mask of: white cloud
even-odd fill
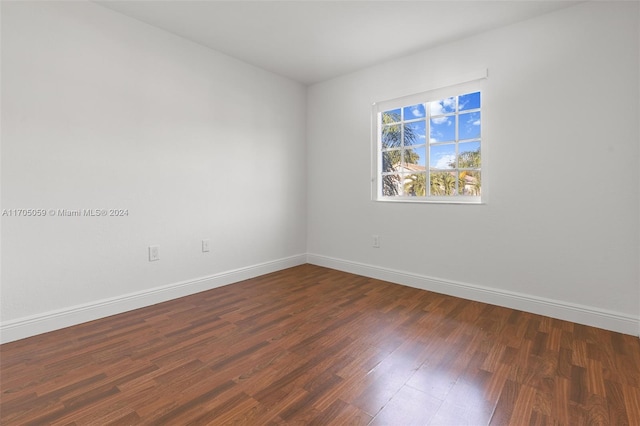
[[[431,111],[431,115],[438,115],[443,114],[443,105],[439,102],[431,102],[430,105]]]
[[[475,121],[472,123],[474,126],[478,126],[482,123],[481,122],[479,119]]]
[[[438,159],[437,163],[436,163],[435,167],[443,169],[450,168],[449,164],[455,161],[455,154],[447,154],[449,155],[444,155]]]
[[[444,99],[439,101],[431,102],[430,105],[431,111],[431,115],[439,115],[453,112],[455,109],[455,97]]]
[[[455,121],[453,116],[445,116],[441,117],[431,118],[432,123],[440,125],[441,124],[447,123],[447,126],[451,126],[453,125]]]

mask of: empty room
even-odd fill
[[[1,1],[0,423],[4,425],[276,425],[640,425],[640,3],[636,1],[88,1]]]

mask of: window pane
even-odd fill
[[[383,175],[381,185],[382,183],[382,192],[383,196],[396,196],[400,194],[399,189],[400,191],[400,186],[401,180],[399,175],[395,174],[388,175]]]
[[[480,141],[473,141],[471,142],[460,143],[459,145],[458,168],[481,168],[481,164]]]
[[[441,117],[433,118],[430,121],[430,143],[438,142],[451,141],[455,140],[455,116],[445,116]]]
[[[480,137],[481,119],[480,112],[472,112],[474,113],[459,114],[459,139],[467,139],[476,138]]]
[[[381,118],[382,124],[387,124],[395,122],[400,122],[401,120],[401,111],[399,107],[398,109],[392,110],[387,111],[383,112]]]
[[[455,112],[455,97],[448,98],[432,102],[430,102],[430,110],[432,116],[450,113]]]
[[[478,171],[461,171],[459,175],[459,192],[463,195],[481,196],[481,173]]]
[[[404,167],[412,172],[417,171],[425,171],[426,147],[422,146],[417,148],[405,149],[404,152],[404,160],[405,162]]]
[[[404,125],[404,145],[411,145],[424,144],[426,139],[426,121],[419,121],[417,122],[409,123]]]
[[[480,109],[480,92],[475,92],[459,96],[459,111],[469,110],[474,109]]]
[[[413,173],[411,174],[405,174],[404,179],[404,195],[411,196],[426,196],[426,173]]]
[[[424,104],[418,104],[416,105],[404,107],[403,111],[404,115],[404,120],[410,120],[419,118],[423,118],[426,116]]]
[[[430,174],[430,194],[435,196],[452,195],[456,195],[456,184],[457,178],[455,172],[435,172],[431,171]]]
[[[400,125],[391,125],[389,126],[383,126],[381,130],[381,143],[383,149],[397,147],[401,146],[401,129]]]
[[[391,151],[387,151],[382,153],[382,171],[387,172],[394,171],[397,166],[401,163],[401,150],[393,150]]]
[[[456,156],[455,148],[455,144],[448,144],[444,145],[429,146],[430,160],[429,164],[430,168],[442,169],[446,169],[455,168]]]

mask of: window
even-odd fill
[[[374,104],[375,142],[375,198],[382,201],[465,202],[477,203],[481,201],[482,191],[482,95],[479,83],[451,87]]]

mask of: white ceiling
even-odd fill
[[[384,61],[416,52],[423,49],[530,18],[578,3],[580,1],[453,1],[264,1],[220,1],[162,0],[110,1],[96,1],[106,7],[257,66],[306,84],[322,81]]]

